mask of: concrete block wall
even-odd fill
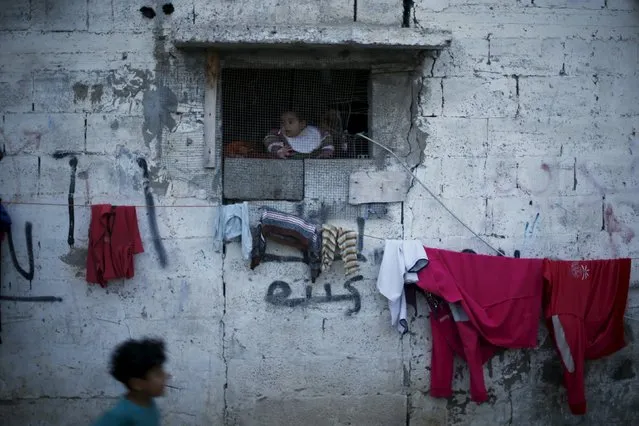
[[[568,413],[558,360],[543,327],[536,350],[504,352],[484,367],[490,402],[479,406],[469,401],[467,369],[459,362],[451,401],[429,398],[430,332],[423,300],[403,339],[390,327],[387,304],[374,287],[384,238],[417,238],[434,247],[491,252],[440,207],[418,184],[413,185],[405,202],[371,210],[364,227],[362,277],[350,293],[339,261],[313,285],[308,280],[308,269],[300,262],[267,262],[249,271],[237,243],[227,244],[225,253],[215,253],[212,241],[215,208],[221,202],[221,173],[201,168],[204,62],[200,54],[173,49],[169,31],[178,20],[223,23],[347,24],[353,22],[445,28],[453,31],[453,44],[426,62],[412,89],[417,96],[377,110],[398,113],[398,123],[414,112],[409,138],[425,148],[416,174],[464,221],[490,243],[511,255],[575,258],[639,257],[637,209],[639,129],[639,4],[632,0],[541,0],[507,3],[490,0],[207,2],[199,0],[174,1],[171,15],[162,12],[163,2],[35,0],[4,5],[0,11],[0,197],[9,203],[18,268],[12,261],[7,243],[2,243],[1,295],[62,297],[57,303],[0,302],[2,324],[0,352],[0,423],[4,425],[87,425],[123,391],[107,374],[108,357],[115,344],[131,336],[158,335],[167,340],[173,389],[160,402],[166,425],[241,425],[300,424],[335,425],[630,424],[638,415],[639,266],[634,267],[627,316],[628,347],[613,356],[587,365],[588,416],[577,420]],[[136,256],[135,279],[111,283],[106,290],[84,282],[90,203],[135,204],[146,252]],[[302,297],[308,284],[319,297],[330,284],[333,294],[352,294],[349,301],[282,308],[267,301],[268,287],[274,280],[288,283],[292,297]],[[75,209],[71,232],[67,204],[72,180]],[[299,256],[285,248],[269,243],[269,254]],[[138,11],[141,6],[153,7],[157,15],[149,20]],[[24,235],[25,223],[32,223],[31,251]],[[355,217],[334,222],[358,230]],[[148,207],[147,186],[156,207]]]

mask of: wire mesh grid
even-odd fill
[[[222,72],[222,125],[224,152],[225,157],[262,158],[274,158],[273,154],[267,150],[268,135],[277,135],[289,143],[292,139],[282,122],[283,114],[292,113],[299,121],[302,128],[313,127],[319,130],[323,136],[328,136],[334,148],[332,158],[366,158],[369,154],[369,143],[354,135],[359,132],[368,133],[369,117],[369,70],[355,69],[306,69],[276,68],[268,69],[224,68]],[[311,155],[301,156],[306,158],[315,156]]]

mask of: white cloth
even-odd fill
[[[218,252],[222,250],[223,243],[238,237],[241,237],[242,252],[243,258],[247,260],[251,258],[252,244],[253,244],[249,222],[249,211],[247,202],[235,204],[219,206],[218,211],[218,215],[214,235],[214,249]]]
[[[294,151],[307,154],[312,152],[321,145],[323,139],[319,129],[310,125],[305,127],[299,135],[295,137],[285,137],[287,141],[293,149]]]
[[[424,268],[429,262],[424,248],[421,242],[417,240],[386,240],[384,253],[377,281],[377,287],[380,293],[388,299],[391,316],[391,325],[396,327],[401,334],[405,333],[408,328],[406,319],[407,313],[404,289],[404,283],[417,283],[417,272]]]

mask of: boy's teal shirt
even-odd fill
[[[116,405],[102,416],[93,426],[160,426],[160,416],[159,411],[154,401],[152,401],[150,407],[143,407],[135,404],[124,397],[122,397]]]

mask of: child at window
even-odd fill
[[[127,425],[146,426],[160,426],[160,413],[153,399],[164,394],[166,382],[169,376],[163,369],[163,365],[166,360],[163,340],[144,339],[142,340],[128,340],[118,346],[112,355],[110,370],[111,375],[126,386],[127,392],[111,410],[107,411],[93,426],[123,426]]]
[[[275,130],[265,137],[264,142],[267,152],[276,157],[281,159],[294,158],[329,158],[333,156],[334,150],[332,139],[329,133],[311,125],[307,125],[306,120],[302,119],[299,114],[293,111],[285,111],[281,117],[281,125],[279,129]]]

